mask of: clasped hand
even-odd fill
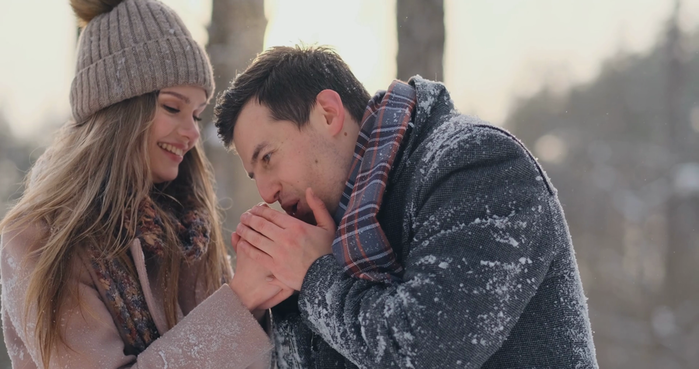
[[[331,248],[335,233],[335,223],[321,199],[316,196],[309,187],[306,191],[307,202],[314,215],[317,225],[311,225],[286,214],[273,209],[265,205],[256,206],[241,216],[241,221],[236,230],[236,234],[241,237],[237,244],[238,254],[246,254],[252,260],[270,271],[283,284],[295,290],[300,291],[305,276],[309,268],[319,257],[331,253]]]

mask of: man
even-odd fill
[[[216,110],[218,132],[227,147],[234,146],[265,203],[279,202],[285,213],[260,205],[243,214],[233,239],[236,249],[272,272],[279,280],[299,293],[271,310],[278,367],[282,368],[453,368],[597,368],[585,299],[568,230],[554,188],[531,154],[510,133],[456,112],[445,86],[416,76],[407,83],[397,81],[372,99],[337,54],[323,47],[275,47],[261,54],[218,99]]]

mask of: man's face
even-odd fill
[[[265,202],[270,203],[279,202],[286,213],[311,224],[315,224],[315,218],[306,200],[305,191],[310,187],[325,204],[332,216],[336,210],[348,176],[348,168],[335,146],[331,135],[326,128],[325,116],[318,104],[311,112],[309,122],[300,130],[294,122],[273,120],[268,107],[259,104],[254,98],[245,104],[239,116],[234,129],[234,145],[249,176],[255,180],[258,191]]]

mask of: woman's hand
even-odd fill
[[[234,232],[231,237],[232,246],[236,254],[236,266],[234,276],[230,283],[232,289],[241,300],[243,304],[250,311],[254,313],[271,308],[291,296],[293,290],[276,279],[269,270],[263,267],[252,259],[245,253],[239,253],[237,247],[240,237]]]

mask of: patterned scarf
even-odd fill
[[[369,103],[360,131],[348,180],[336,216],[336,220],[341,217],[335,239],[332,246],[333,254],[349,275],[366,280],[388,282],[399,280],[403,269],[397,262],[392,248],[379,224],[377,217],[387,184],[389,173],[408,127],[416,102],[416,94],[414,88],[402,81],[394,81],[386,92],[377,94]]]
[[[106,292],[106,303],[110,306],[114,321],[126,339],[126,343],[135,349],[137,354],[145,350],[148,345],[158,338],[159,334],[154,321],[149,311],[143,291],[138,277],[131,274],[128,267],[118,258],[106,259],[100,256],[100,251],[93,247],[91,251],[91,263],[101,284]],[[189,210],[179,219],[173,221],[177,228],[183,259],[187,261],[197,260],[206,252],[210,237],[210,228],[209,217],[206,211],[196,210]],[[162,219],[157,215],[153,201],[149,196],[139,205],[136,235],[145,253],[159,257],[164,257],[164,229]],[[125,224],[131,224],[129,216],[125,215]]]

